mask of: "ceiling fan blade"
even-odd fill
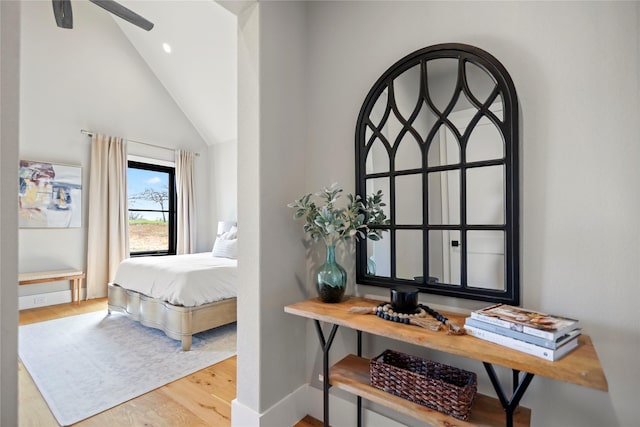
[[[70,0],[52,0],[53,9],[56,22],[57,26],[61,28],[72,29],[73,23],[72,10]]]
[[[155,25],[148,20],[113,0],[89,0],[93,3],[101,7],[111,13],[149,32],[153,27]]]

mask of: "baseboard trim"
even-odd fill
[[[262,427],[285,426],[292,426],[307,415],[307,400],[309,384],[304,384],[293,392],[286,396],[267,410],[260,414],[251,409],[234,399],[232,402],[232,412],[231,423],[232,427]]]
[[[308,384],[304,384],[292,393],[285,397],[262,414],[256,412],[234,399],[232,405],[231,427],[260,427],[293,426],[306,416],[310,415],[319,420],[323,419],[323,391]],[[352,426],[357,424],[357,407],[355,403],[355,397],[350,398],[354,403],[330,393],[330,421],[333,426]],[[392,427],[406,427],[406,424],[398,422],[366,408],[363,411],[363,419],[366,425]]]
[[[41,307],[72,302],[72,290],[64,290],[61,291],[21,296],[18,298],[19,310]],[[86,289],[81,289],[80,301],[84,299]]]
[[[231,427],[245,427],[260,426],[260,414],[254,411],[248,407],[239,402],[237,398],[232,400],[231,405]]]

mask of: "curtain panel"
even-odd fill
[[[129,256],[128,227],[127,174],[127,159],[126,142],[121,138],[97,134],[92,137],[89,188],[88,238],[87,245],[87,298],[98,298],[107,296],[107,285],[114,277],[120,262]]]
[[[186,151],[178,150],[176,153],[176,184],[177,206],[177,229],[176,254],[187,254],[195,252],[195,214],[194,173],[194,154]]]

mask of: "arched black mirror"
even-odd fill
[[[366,98],[359,114],[356,131],[356,191],[361,197],[381,189],[384,194],[390,224],[378,227],[387,231],[381,241],[361,241],[357,243],[357,280],[360,284],[381,286],[412,285],[425,292],[479,300],[519,304],[518,203],[518,106],[515,88],[507,70],[492,55],[476,47],[460,44],[441,44],[422,49],[403,58],[387,70],[373,86]]]

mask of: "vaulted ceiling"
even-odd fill
[[[233,141],[237,139],[237,17],[213,0],[149,1],[119,0],[119,2],[154,23],[154,28],[147,32],[117,17],[112,17],[208,145]],[[170,54],[162,48],[166,44],[170,46]]]

